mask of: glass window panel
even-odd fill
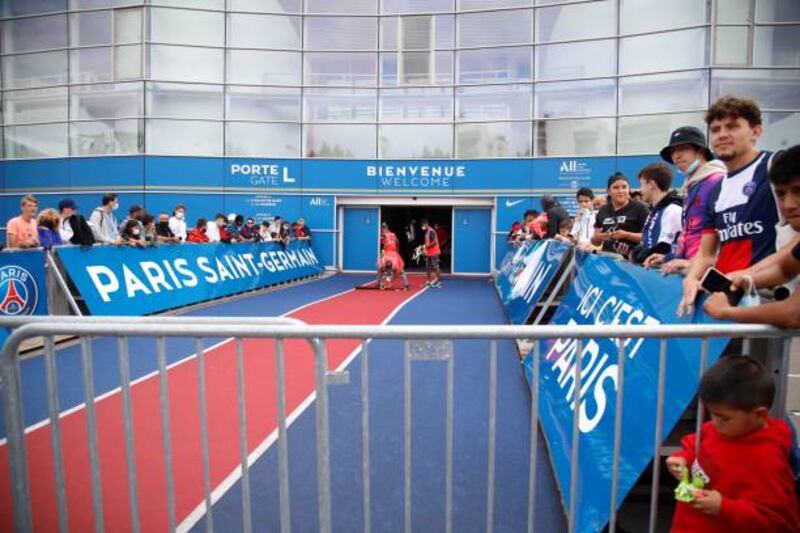
[[[70,0],[70,9],[74,10],[81,9],[95,9],[111,7],[122,7],[134,5],[143,5],[146,0]]]
[[[244,87],[228,86],[227,91],[227,118],[238,120],[255,120],[300,121],[300,89],[291,88],[261,87]]]
[[[531,147],[531,122],[525,121],[520,122],[474,123],[456,125],[456,157],[463,158],[496,158],[519,157],[530,157],[532,152]]]
[[[529,119],[531,115],[531,99],[532,89],[531,85],[496,85],[498,86],[474,87],[468,87],[458,88],[456,92],[456,102],[457,110],[456,115],[458,120],[492,120]]]
[[[108,45],[112,44],[112,30],[111,11],[96,11],[98,12],[74,13],[70,15],[70,39],[73,46],[81,46]]]
[[[67,0],[3,0],[0,4],[0,14],[3,16],[18,16],[52,12],[59,11],[65,11],[67,8]]]
[[[19,126],[8,126],[4,128],[4,137],[5,157],[10,158],[64,157],[68,155],[68,132],[67,123],[62,124],[33,125]]]
[[[589,119],[553,120],[539,120],[534,123],[535,131],[535,156],[572,156],[609,155],[615,153],[615,119],[609,118],[595,118]]]
[[[143,85],[140,81],[132,83],[83,85],[71,87],[70,92],[70,113],[72,119],[101,119],[127,117],[137,118],[142,116],[144,99],[143,92]]]
[[[616,40],[603,40],[591,42],[580,42],[546,45],[540,45],[536,47],[536,75],[538,80],[549,80],[607,76],[612,76],[616,74]]]
[[[453,116],[453,94],[452,89],[432,88],[434,89],[389,89],[380,91],[380,120],[387,122],[404,122],[408,121],[425,122],[451,121]]]
[[[532,31],[533,9],[517,10],[491,12],[485,12],[459,15],[457,21],[457,42],[459,47],[527,44],[532,42]]]
[[[385,14],[422,13],[451,12],[454,10],[454,0],[381,0],[381,12]]]
[[[752,10],[752,0],[727,0],[724,2],[718,2],[716,5],[716,22],[719,24],[750,24],[753,19]]]
[[[536,42],[545,42],[578,39],[608,37],[616,34],[616,9],[614,0],[608,0],[601,2],[592,2],[543,8],[536,11]]]
[[[206,46],[224,46],[224,14],[206,11],[195,11],[172,9],[150,9],[150,37],[152,41],[171,44],[186,44]]]
[[[667,2],[660,0],[620,0],[620,25],[622,34],[626,34],[664,30],[706,24],[706,2],[699,2],[695,0],[671,0]]]
[[[228,14],[228,36],[229,46],[248,48],[300,49],[301,45],[301,35],[302,29],[300,17],[295,17],[276,15]]]
[[[158,120],[148,119],[146,123],[146,152],[154,154],[183,155],[196,155],[219,156],[223,155],[223,122],[215,122],[176,120]]]
[[[306,0],[305,7],[307,13],[325,13],[348,14],[377,14],[378,3],[374,0]]]
[[[142,47],[139,45],[130,45],[126,46],[118,46],[114,48],[115,66],[114,64],[115,74],[115,79],[120,80],[133,79],[142,77]]]
[[[795,0],[757,0],[756,5],[756,21],[760,23],[763,22],[800,22],[800,3]]]
[[[453,48],[454,42],[454,15],[414,15],[401,17],[381,17],[381,50],[430,50],[431,41],[436,49]]]
[[[520,47],[518,48],[505,48],[474,50],[457,52],[457,83],[503,83],[521,81],[532,81],[532,47]]]
[[[147,101],[146,107],[148,116],[159,117],[182,118],[223,119],[223,87],[211,85],[164,83],[148,83],[146,87]]]
[[[751,69],[745,70],[713,70],[711,84],[711,101],[730,94],[756,99],[762,109],[789,110],[800,109],[800,70],[794,69],[772,70]]]
[[[706,35],[706,29],[693,29],[666,33],[625,38],[620,40],[620,74],[626,74],[685,69],[705,66],[707,54]]]
[[[616,85],[615,80],[609,79],[599,80],[568,82],[542,83],[536,85],[535,89],[536,107],[536,116],[540,118],[569,117],[612,116],[616,114],[615,95]]]
[[[264,12],[265,13],[300,13],[302,0],[228,0],[228,11]]]
[[[800,66],[800,30],[800,26],[764,26],[755,28],[755,34],[753,58],[754,65],[761,66]]]
[[[377,19],[364,17],[305,17],[305,48],[312,50],[373,50],[377,48]]]
[[[383,125],[379,127],[378,141],[380,158],[447,158],[452,157],[453,129],[452,125]]]
[[[154,5],[185,7],[202,9],[225,10],[225,0],[151,0],[150,3]]]
[[[4,88],[24,88],[63,84],[67,83],[67,51],[56,51],[21,55],[17,56],[7,56],[2,58],[2,79]]]
[[[90,48],[70,50],[70,78],[72,83],[92,83],[112,80],[112,47],[106,47],[102,48]]]
[[[39,89],[20,91],[11,91],[3,93],[3,117],[6,124],[18,124],[36,122],[45,122],[66,121],[68,117],[67,112],[67,91],[66,87],[56,88]]]
[[[150,57],[150,76],[155,79],[165,80],[221,83],[223,80],[224,66],[223,50],[159,45],[151,45],[149,49]]]
[[[273,123],[227,122],[226,127],[226,155],[231,156],[260,157],[300,157],[300,143],[301,137],[300,124]]]
[[[393,53],[381,54],[381,86],[407,86],[452,84],[453,78],[453,52],[404,52],[400,54]]]
[[[309,157],[370,159],[375,157],[376,125],[304,124],[303,129],[304,156]]]
[[[788,113],[773,113],[762,113],[762,119],[764,127],[764,132],[758,142],[758,147],[768,150],[775,151],[789,148],[797,143],[797,132],[800,131],[800,112]]]
[[[336,85],[375,86],[377,81],[377,62],[375,53],[331,53],[317,52],[317,53],[304,53],[304,83],[310,85]]]
[[[529,6],[533,4],[533,0],[457,0],[457,11],[468,10],[476,10],[496,8],[521,7]]]
[[[303,96],[304,100],[303,107],[305,121],[314,122],[375,122],[376,118],[377,96],[377,91],[368,89],[306,89]]]
[[[674,111],[686,111],[704,109],[708,106],[708,76],[706,70],[688,72],[620,78],[619,83],[620,105],[620,114],[633,114]]]
[[[749,40],[749,33],[751,28],[744,26],[719,26],[715,28],[715,52],[714,64],[720,65],[749,66],[749,53],[750,49]]]
[[[124,10],[114,10],[115,22],[115,44],[132,44],[143,42],[142,27],[142,9],[124,9]]]
[[[73,122],[70,126],[70,146],[72,155],[105,155],[136,154],[141,152],[142,140],[140,120],[103,120],[105,121]]]
[[[10,53],[61,48],[67,47],[67,24],[65,15],[52,15],[54,16],[35,17],[4,21],[0,27],[2,31],[2,53]]]
[[[296,52],[261,51],[242,50],[228,50],[227,81],[231,83],[256,84],[299,85],[301,78],[301,54]]]
[[[668,133],[681,126],[694,126],[706,133],[706,127],[702,112],[696,113],[684,113],[664,115],[655,115],[635,117],[619,117],[619,154],[656,154],[663,147]]]

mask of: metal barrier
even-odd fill
[[[329,372],[325,339],[352,339],[361,341],[362,453],[364,531],[372,531],[371,515],[368,344],[373,339],[405,340],[403,385],[404,407],[404,531],[411,532],[412,360],[438,360],[446,363],[446,438],[445,525],[448,533],[453,529],[453,340],[471,339],[490,340],[487,515],[486,531],[493,531],[496,445],[498,339],[577,339],[577,353],[581,353],[582,339],[601,337],[615,338],[621,354],[624,339],[660,338],[656,425],[653,454],[657,459],[661,448],[667,338],[701,338],[700,371],[705,369],[709,337],[782,339],[784,365],[788,364],[788,349],[791,338],[800,332],[753,325],[569,326],[313,326],[292,319],[147,317],[76,317],[60,318],[46,317],[30,319],[0,319],[0,327],[17,327],[4,344],[0,365],[12,480],[15,531],[30,531],[32,526],[18,350],[21,341],[32,336],[45,336],[44,353],[59,522],[62,531],[67,531],[67,513],[56,379],[54,337],[59,334],[80,336],[88,432],[94,518],[97,531],[103,531],[103,520],[90,336],[119,337],[119,370],[124,414],[125,450],[133,532],[139,530],[131,407],[128,337],[152,337],[156,338],[160,402],[170,530],[176,528],[165,346],[165,337],[194,337],[197,351],[205,509],[209,532],[213,528],[205,399],[204,338],[223,337],[236,340],[239,427],[243,496],[242,515],[245,532],[252,531],[243,368],[243,338],[275,338],[278,394],[278,456],[280,521],[282,533],[290,531],[287,432],[283,342],[288,339],[305,339],[314,351],[315,370],[319,527],[323,533],[332,531],[331,512],[328,399],[327,385],[346,381],[346,372]],[[612,456],[612,482],[609,531],[614,532],[617,526],[617,487],[619,471],[625,357],[620,358]],[[538,458],[538,392],[535,386],[531,392],[530,435],[530,460],[527,531],[533,533],[536,513],[536,466]],[[576,502],[578,471],[578,409],[573,412],[570,502]],[[649,531],[656,531],[660,461],[653,463],[653,486],[650,499]],[[532,349],[534,382],[539,382],[540,347],[537,341]],[[575,505],[566,513],[569,532],[575,531]],[[577,357],[575,387],[581,389],[581,357]],[[698,433],[703,416],[703,403],[697,403]],[[785,393],[779,396],[777,409],[783,409]]]

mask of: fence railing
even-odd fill
[[[578,339],[578,354],[582,339],[615,338],[622,353],[623,339],[660,338],[658,395],[653,456],[658,459],[662,440],[661,425],[668,338],[702,339],[698,367],[703,370],[710,337],[781,339],[783,366],[788,365],[789,343],[799,332],[754,325],[564,326],[340,326],[308,325],[286,318],[91,317],[0,319],[0,327],[17,327],[3,345],[0,367],[12,486],[15,531],[30,531],[33,526],[26,451],[19,346],[26,338],[43,336],[48,408],[60,530],[67,531],[68,521],[59,415],[54,336],[63,335],[79,336],[86,410],[94,521],[101,531],[103,522],[101,479],[97,446],[97,424],[94,408],[92,336],[118,337],[119,374],[124,418],[126,464],[132,531],[140,531],[131,413],[130,357],[128,346],[129,337],[152,337],[156,338],[159,405],[165,463],[170,531],[176,527],[174,486],[171,477],[172,465],[165,337],[194,338],[197,355],[204,499],[210,532],[212,505],[205,399],[204,338],[224,338],[236,341],[239,435],[242,475],[242,515],[244,531],[252,531],[248,453],[245,418],[247,409],[244,392],[243,339],[274,339],[276,356],[279,501],[281,531],[290,531],[290,513],[284,359],[294,354],[284,352],[284,342],[289,339],[306,340],[313,351],[315,370],[319,531],[329,533],[332,528],[331,513],[328,385],[347,381],[347,371],[329,371],[325,339],[350,339],[360,341],[362,428],[363,530],[372,531],[370,477],[369,342],[378,339],[404,340],[403,403],[403,492],[405,532],[411,532],[412,459],[411,362],[432,359],[446,363],[446,416],[445,523],[448,533],[453,529],[453,482],[454,340],[477,339],[490,341],[488,452],[486,531],[493,531],[498,387],[498,339]],[[533,532],[536,513],[536,467],[538,459],[539,394],[536,386],[531,390],[530,433],[530,461],[527,530]],[[621,409],[625,375],[620,363],[613,449],[608,451],[613,468],[609,531],[616,531],[616,507],[622,433]],[[578,473],[578,409],[574,409],[570,502],[576,502]],[[650,501],[649,531],[655,531],[658,509],[659,460],[653,463],[653,488]],[[534,342],[532,351],[534,383],[539,383],[540,343]],[[576,531],[575,505],[567,510],[568,531]],[[778,411],[785,403],[785,371],[779,384]],[[576,389],[581,390],[581,357],[576,358]],[[697,431],[703,418],[703,404],[697,403]]]

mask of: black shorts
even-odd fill
[[[434,256],[426,256],[426,269],[429,271],[434,270],[439,268],[440,262],[440,255]]]

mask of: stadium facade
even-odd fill
[[[21,194],[36,193],[45,208],[68,196],[76,199],[85,214],[98,204],[101,191],[121,192],[122,210],[137,202],[154,213],[184,202],[190,219],[231,211],[264,219],[279,214],[290,219],[304,216],[314,231],[314,248],[326,265],[361,271],[374,268],[380,219],[436,213],[453,234],[453,271],[483,274],[498,262],[506,228],[546,192],[569,199],[578,185],[603,190],[608,175],[619,170],[634,178],[638,168],[655,159],[673,127],[690,124],[704,128],[703,111],[718,96],[732,94],[756,98],[764,112],[763,148],[779,149],[796,143],[800,124],[800,0],[588,0],[123,0],[2,0],[0,52],[2,99],[2,146],[0,214],[5,221],[16,213]]]

